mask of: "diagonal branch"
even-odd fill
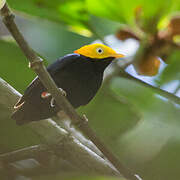
[[[50,76],[42,62],[42,59],[36,55],[32,49],[29,46],[18,29],[14,21],[14,17],[7,4],[5,4],[5,5],[1,10],[1,14],[3,18],[3,21],[6,26],[14,38],[25,55],[30,62],[30,68],[32,68],[38,76],[43,84],[56,100],[57,103],[70,118],[74,124],[78,125],[78,126],[85,135],[96,145],[105,156],[115,167],[118,171],[122,173],[123,176],[129,179],[133,180],[137,180],[136,176],[120,162],[118,158],[107,148],[95,134],[93,130],[89,127],[87,122],[85,118],[78,115],[75,110],[72,106],[63,95],[63,93],[59,91],[59,90],[55,83]]]

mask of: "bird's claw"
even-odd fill
[[[70,127],[72,127],[74,125],[78,127],[82,126],[83,124],[87,124],[88,123],[88,119],[86,115],[84,113],[82,116],[82,121],[74,122],[70,122]]]
[[[82,116],[83,118],[85,123],[89,122],[88,121],[88,119],[86,115],[84,113]]]
[[[50,105],[51,107],[55,107],[55,99],[53,98],[51,98]]]
[[[45,99],[46,98],[50,97],[51,95],[51,94],[47,92],[43,92],[41,95],[41,98]],[[53,107],[55,107],[55,100],[52,96],[50,103],[50,106]],[[66,91],[65,91],[61,88],[59,88],[59,89],[64,97],[65,96],[67,95]]]
[[[62,95],[66,97],[67,95],[66,91],[65,91],[61,88],[59,88],[59,89],[62,94]]]

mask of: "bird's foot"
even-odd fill
[[[51,107],[55,107],[55,99],[53,98],[51,98],[50,105]]]
[[[84,124],[88,124],[88,119],[86,115],[84,113],[81,118],[83,120],[76,122],[70,122],[70,127],[72,127],[74,125],[77,127],[83,126]]]
[[[84,123],[88,123],[88,119],[86,115],[84,113],[82,116],[84,120]]]
[[[59,88],[59,89],[62,94],[62,95],[66,97],[67,95],[66,91],[65,91],[61,88]]]

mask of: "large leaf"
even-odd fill
[[[179,171],[177,167],[180,159],[176,155],[175,157],[176,152],[179,152],[180,146],[179,140],[180,138],[180,125],[179,118],[180,114],[179,107],[177,107],[172,103],[158,97],[153,92],[153,91],[139,84],[129,80],[118,78],[113,81],[111,87],[113,91],[121,96],[124,95],[128,100],[137,105],[137,107],[142,114],[142,118],[140,122],[132,129],[121,136],[113,147],[116,146],[116,152],[123,161],[128,167],[132,167],[135,171],[137,173],[144,179],[150,180],[155,179],[161,179],[165,180],[174,179],[179,179],[180,177]]]
[[[45,19],[67,25],[69,30],[76,32],[82,35],[89,36],[95,31],[100,31],[101,35],[102,36],[103,36],[102,32],[103,33],[107,34],[107,32],[112,32],[113,29],[113,32],[116,26],[117,28],[117,22],[115,27],[113,22],[98,18],[91,16],[87,10],[85,0],[80,0],[60,1],[56,0],[51,3],[47,0],[43,1],[39,0],[30,0],[26,1],[18,0],[17,1],[13,0],[10,0],[8,1],[11,7],[17,11],[21,12]]]
[[[108,145],[111,149],[116,151],[117,152],[118,152],[118,148],[117,144],[116,144],[119,138],[123,134],[137,125],[140,119],[141,121],[141,116],[138,110],[133,104],[129,103],[128,102],[125,97],[121,97],[117,96],[112,92],[111,91],[106,83],[105,83],[101,89],[99,91],[94,99],[87,105],[83,107],[81,107],[80,111],[86,114],[89,119],[90,124],[96,132]]]
[[[149,0],[143,1],[145,0],[139,0],[135,1],[129,0],[124,1],[122,0],[110,0],[112,1],[106,0],[86,0],[87,4],[88,10],[95,15],[108,18],[117,21],[125,23],[133,24],[134,22],[135,15],[135,11],[139,8],[141,12],[139,12],[143,21],[144,25],[145,24],[150,20],[151,20],[158,17],[155,16],[162,16],[169,12],[173,11],[171,10],[176,10],[180,8],[178,4],[179,0],[172,1],[168,0],[159,0],[155,1]]]
[[[14,43],[10,43],[2,41],[0,41],[0,59],[1,63],[0,68],[0,76],[8,82],[13,86],[22,92],[22,91],[32,79],[34,75],[30,69],[28,67],[28,62],[25,58],[21,51]],[[37,137],[35,138],[34,134],[29,130],[25,127],[20,127],[16,125],[14,120],[10,119],[10,115],[5,107],[0,107],[1,111],[0,127],[0,146],[1,150],[6,151],[16,149],[30,145],[35,144],[39,141]]]
[[[20,0],[8,0],[8,2],[11,8],[15,9],[15,10],[27,13],[31,15],[56,21],[60,21],[59,16],[58,9],[59,1],[57,0],[53,1],[53,3],[49,3],[51,2],[47,0],[43,1],[39,0],[30,0],[26,1]]]
[[[19,26],[26,39],[32,48],[37,52],[48,60],[48,62],[54,62],[56,59],[69,53],[73,53],[73,51],[86,44],[92,43],[91,42],[95,39],[93,38],[88,38],[69,31],[67,31],[67,30],[63,25],[54,23],[47,21],[42,21],[31,19],[26,19],[24,20],[19,22]]]
[[[0,40],[0,59],[1,63],[0,68],[0,76],[10,84],[22,92],[21,90],[25,88],[29,82],[33,79],[34,74],[33,73],[28,67],[28,62],[23,54],[19,48],[16,44],[11,42],[11,43]],[[24,77],[26,78],[22,78],[22,76]]]
[[[88,22],[89,18],[89,14],[87,12],[85,7],[84,0],[78,0],[62,1],[56,0],[52,2],[47,0],[43,1],[44,0],[30,0],[26,1],[20,0],[8,0],[9,5],[14,9],[21,12],[24,12],[31,15],[57,22],[65,23],[72,26],[78,27],[79,29],[86,28],[85,22]]]

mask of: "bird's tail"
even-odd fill
[[[27,117],[25,110],[24,112],[24,108],[22,108],[22,107],[18,109],[13,112],[11,116],[12,119],[16,120],[16,124],[19,125],[23,125],[29,123],[31,121],[33,121],[28,118]]]
[[[23,103],[19,105],[19,104],[18,102],[15,106],[15,111],[12,113],[11,118],[15,120],[16,120],[16,124],[19,125],[23,125],[29,123],[29,122],[37,120],[34,115],[35,110],[33,106],[28,104],[29,103],[24,102]]]
[[[52,110],[52,108],[43,104],[39,105],[39,106],[29,103],[21,100],[17,102],[15,106],[14,105],[15,111],[12,113],[11,118],[15,120],[16,120],[16,124],[19,125],[23,125],[29,123],[33,121],[38,121],[44,119],[46,119],[55,115],[61,109],[57,106],[55,106]]]

